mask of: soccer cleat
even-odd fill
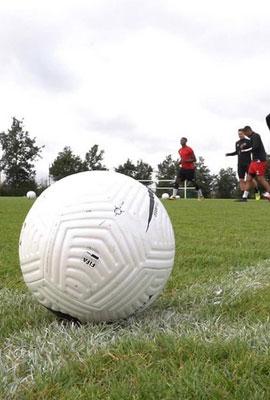
[[[269,202],[270,200],[270,194],[268,192],[264,192],[266,193],[262,193],[264,194],[262,195],[264,199],[268,200]]]
[[[236,202],[247,202],[248,201],[247,198],[242,198],[234,200]]]
[[[169,200],[176,200],[176,197],[172,195],[172,196],[169,197]]]
[[[261,196],[260,197],[260,193],[256,192],[258,193],[255,193],[255,200],[260,200]]]

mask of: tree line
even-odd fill
[[[17,196],[25,195],[28,190],[34,190],[38,194],[46,188],[46,184],[38,184],[36,180],[36,172],[34,166],[35,161],[40,158],[44,146],[39,147],[36,143],[36,138],[31,138],[28,131],[24,129],[23,122],[13,117],[11,128],[6,132],[0,132],[0,142],[2,153],[0,160],[0,173],[3,172],[4,178],[0,183],[0,195]],[[65,146],[52,163],[49,168],[49,174],[54,182],[66,176],[83,171],[100,170],[107,170],[106,166],[103,164],[104,150],[100,150],[98,145],[94,144],[85,154],[83,159],[79,156],[75,154],[69,146]],[[230,167],[225,169],[221,168],[218,174],[212,174],[207,166],[203,158],[199,157],[196,170],[196,178],[198,183],[202,189],[205,197],[224,198],[232,198],[238,196],[238,180],[235,171]],[[153,170],[152,166],[140,159],[135,163],[128,158],[124,163],[115,168],[115,171],[130,176],[135,179],[144,181],[151,180],[153,175]],[[158,195],[167,190],[162,190],[162,187],[171,187],[176,175],[177,167],[177,161],[172,158],[172,155],[167,155],[165,159],[157,165],[156,177],[158,180]],[[270,162],[267,173],[270,179]],[[196,194],[191,191],[188,192],[191,197]]]

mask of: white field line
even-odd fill
[[[57,321],[37,328],[19,331],[6,339],[0,349],[0,393],[11,395],[15,393],[20,385],[33,382],[35,374],[54,373],[70,361],[79,361],[83,363],[84,359],[123,340],[132,338],[137,339],[150,340],[160,333],[182,337],[195,338],[202,341],[229,341],[236,339],[243,341],[256,351],[269,352],[270,344],[270,320],[253,324],[245,320],[227,324],[221,309],[221,305],[230,305],[241,300],[241,297],[247,293],[251,295],[259,289],[270,286],[270,260],[254,266],[229,274],[221,281],[202,285],[196,284],[177,294],[177,307],[161,310],[160,306],[151,308],[142,314],[132,317],[125,321],[111,324],[87,324],[78,328],[72,324],[61,324]],[[32,310],[36,307],[35,302],[28,293],[24,294],[3,288],[0,292],[0,302],[2,310],[15,308],[24,306]],[[209,312],[205,317],[205,310]]]

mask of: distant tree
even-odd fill
[[[57,157],[53,162],[49,169],[49,174],[56,182],[66,176],[80,172],[85,171],[88,169],[84,161],[78,156],[74,155],[70,147],[65,146],[63,151],[59,152]]]
[[[177,171],[178,163],[177,161],[173,160],[171,155],[167,155],[165,159],[159,164],[158,165],[158,179],[174,179],[176,175]]]
[[[136,172],[134,176],[135,179],[140,180],[150,180],[152,175],[153,170],[152,166],[147,163],[143,162],[142,160],[138,160],[137,163],[136,168]]]
[[[102,164],[104,152],[104,150],[100,150],[100,152],[98,148],[99,146],[96,144],[95,143],[85,155],[85,164],[88,170],[103,170],[107,168],[103,165]]]
[[[204,158],[199,156],[199,160],[196,164],[196,181],[201,189],[204,195],[204,197],[210,197],[212,189],[214,178],[214,177],[211,173],[209,168],[204,164]]]
[[[44,146],[40,147],[36,145],[36,138],[30,138],[28,131],[24,131],[23,122],[13,117],[11,128],[7,133],[3,132],[0,133],[0,142],[2,149],[2,156],[0,160],[0,170],[4,171],[5,180],[2,189],[8,193],[6,194],[17,195],[25,195],[26,191],[36,189],[34,162],[41,154],[42,149]]]
[[[238,181],[236,176],[236,172],[230,167],[229,168],[220,170],[218,175],[215,176],[214,181],[214,187],[215,197],[220,198],[230,198],[234,197],[237,189]]]
[[[124,164],[120,165],[116,168],[115,167],[115,171],[126,175],[131,177],[135,178],[136,174],[136,167],[130,159],[128,158],[126,162]]]
[[[160,163],[158,165],[158,169],[157,176],[158,180],[167,180],[170,182],[159,182],[157,186],[160,190],[158,190],[158,194],[160,194],[164,191],[168,192],[168,189],[164,189],[168,187],[172,188],[177,172],[178,166],[178,162],[174,160],[173,160],[171,155],[167,155],[164,160]],[[165,187],[162,189],[161,188]]]
[[[128,158],[126,162],[124,164],[120,165],[116,168],[115,167],[115,171],[126,175],[131,177],[137,180],[150,180],[152,175],[153,169],[149,164],[142,161],[143,160],[138,160],[136,164],[136,165]]]

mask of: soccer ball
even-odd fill
[[[26,195],[27,198],[30,199],[36,199],[36,193],[33,191],[28,191]]]
[[[162,195],[162,199],[168,199],[169,198],[169,194],[167,193],[163,193]]]
[[[66,177],[47,188],[37,199],[28,213],[21,231],[19,247],[20,265],[25,282],[40,303],[60,316],[73,318],[82,322],[91,321],[111,321],[121,319],[143,310],[153,302],[161,292],[171,272],[174,260],[175,244],[173,229],[168,215],[163,205],[151,190],[132,178],[115,172],[105,171],[91,171],[76,174]]]

